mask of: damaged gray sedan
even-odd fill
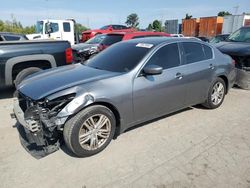
[[[18,95],[14,102],[14,116],[19,121],[18,128],[21,136],[21,140],[26,149],[37,156],[44,156],[57,150],[63,142],[76,156],[85,157],[96,154],[104,149],[114,137],[133,126],[196,104],[202,104],[208,108],[213,109],[218,107],[222,104],[225,95],[234,83],[236,75],[233,60],[228,56],[223,54],[210,45],[194,39],[160,38],[145,38],[132,40],[118,43],[91,59],[85,64],[77,64],[49,70],[30,76],[21,83],[17,89]]]

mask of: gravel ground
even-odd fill
[[[236,89],[232,89],[226,97],[224,103],[219,109],[213,110],[209,110],[199,107],[192,107],[170,116],[165,117],[148,124],[129,131],[123,134],[113,141],[104,151],[97,155],[87,158],[76,158],[68,154],[62,149],[42,159],[38,160],[34,158],[25,151],[20,144],[16,128],[11,128],[16,122],[9,117],[12,110],[11,90],[0,91],[0,171],[0,188],[12,188],[16,187],[21,188],[37,187],[35,188],[56,187],[82,188],[99,187],[144,187],[168,188],[183,187],[216,187],[220,188],[237,187],[250,187],[250,91]]]

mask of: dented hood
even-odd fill
[[[68,88],[103,79],[118,75],[119,73],[111,72],[97,69],[93,68],[80,64],[74,64],[66,66],[63,67],[55,68],[44,71],[31,75],[20,84],[17,89],[19,91],[26,96],[34,100],[38,100],[57,92]]]

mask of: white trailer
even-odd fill
[[[222,30],[222,34],[230,34],[237,30],[243,26],[247,26],[250,25],[250,15],[244,14],[240,15],[233,15],[225,16],[224,19]]]
[[[29,40],[36,40],[47,39],[62,40],[66,40],[68,41],[73,45],[79,42],[78,34],[76,33],[75,26],[75,22],[73,19],[63,20],[58,20],[49,19],[45,20],[37,21],[36,28],[36,33],[32,34],[26,35],[27,36]]]

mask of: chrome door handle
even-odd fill
[[[182,80],[183,76],[181,73],[176,73],[176,74],[175,78],[180,80],[181,78]]]
[[[210,63],[209,68],[210,69],[214,70],[213,69],[215,68],[212,63],[211,65]]]

